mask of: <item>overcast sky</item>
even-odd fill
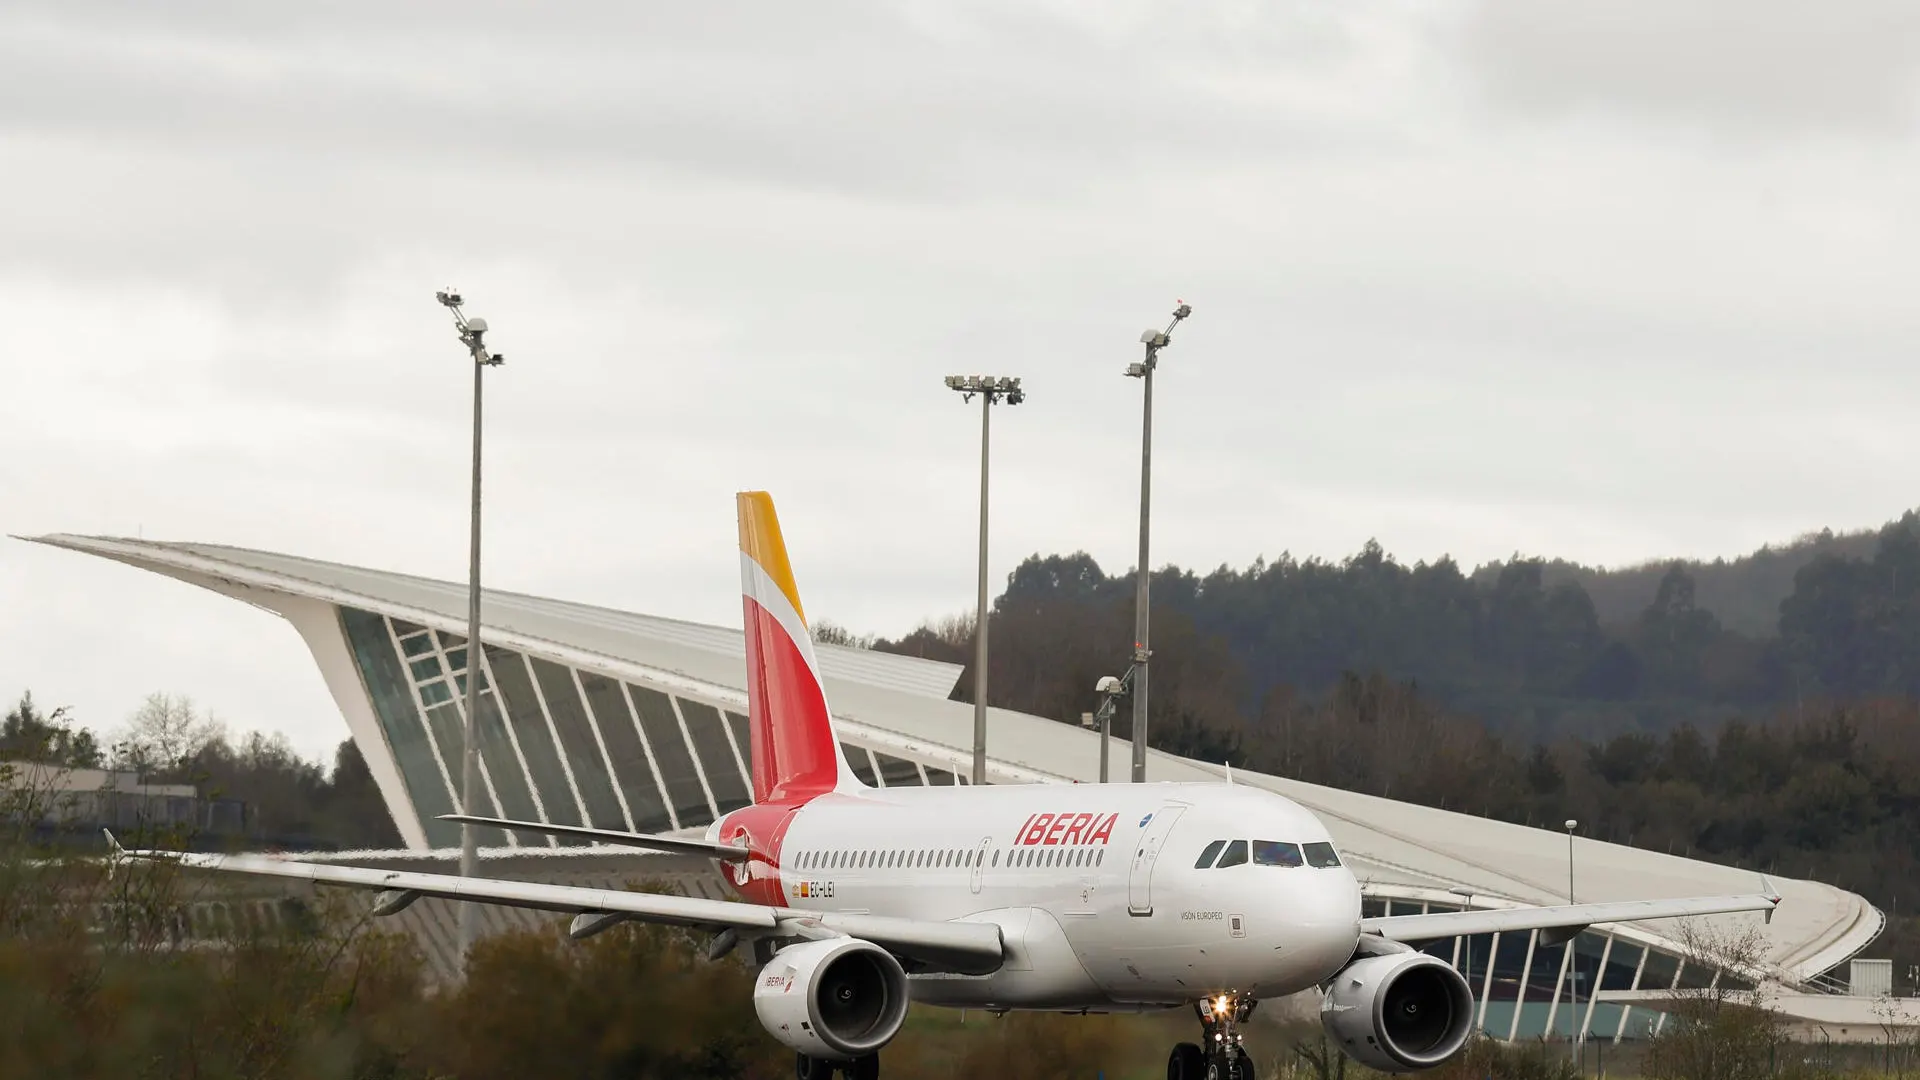
[[[973,603],[979,424],[940,380],[953,371],[1023,375],[1031,399],[995,415],[993,574],[1033,552],[1090,551],[1113,573],[1134,563],[1140,384],[1120,372],[1180,298],[1194,305],[1157,378],[1154,560],[1204,568],[1282,552],[1340,558],[1374,536],[1403,560],[1538,553],[1602,563],[1740,552],[1814,528],[1872,526],[1919,502],[1920,7],[1908,0],[1340,2],[493,4],[10,2],[0,16],[0,533],[72,532],[228,543],[461,580],[466,569],[469,368],[433,291],[457,284],[509,362],[488,374],[487,577],[502,588],[737,625],[733,491],[774,491],[810,614],[887,635]],[[346,730],[297,634],[270,615],[170,580],[78,554],[0,539],[0,697],[24,689],[111,729],[152,690],[190,694],[234,726],[286,731],[306,753],[327,752]]]

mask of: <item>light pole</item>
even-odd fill
[[[978,393],[983,399],[982,415],[978,589],[976,624],[976,664],[972,784],[985,784],[986,703],[988,680],[988,513],[990,422],[991,409],[1003,396],[1009,405],[1019,405],[1024,399],[1020,378],[951,375],[944,380],[948,388],[960,392],[966,402]]]
[[[1096,682],[1095,691],[1103,696],[1095,716],[1100,734],[1099,773],[1099,782],[1103,784],[1109,782],[1109,743],[1112,716],[1116,710],[1117,699],[1127,693],[1128,686],[1136,669],[1131,665],[1121,677],[1103,676]]]
[[[1578,1009],[1578,992],[1579,972],[1577,946],[1578,932],[1568,940],[1569,957],[1569,998],[1571,1007],[1570,1028],[1572,1036],[1570,1040],[1572,1057],[1577,1069],[1581,1064],[1581,1048],[1584,1032]],[[1568,837],[1568,905],[1575,904],[1574,881],[1574,833],[1578,826],[1577,820],[1570,818],[1563,823]]]
[[[1137,669],[1134,680],[1131,781],[1137,783],[1145,782],[1148,712],[1149,607],[1150,468],[1153,374],[1157,366],[1159,351],[1170,344],[1170,336],[1175,327],[1191,313],[1191,306],[1179,302],[1166,329],[1162,331],[1149,329],[1140,336],[1146,350],[1143,361],[1128,365],[1125,375],[1143,379],[1143,423],[1139,547],[1136,589],[1136,624],[1133,662]]]
[[[451,288],[436,293],[437,300],[451,311],[461,343],[466,346],[473,360],[473,406],[470,531],[469,610],[466,656],[467,682],[462,754],[461,812],[467,816],[484,813],[475,803],[479,788],[476,716],[483,664],[480,637],[481,493],[483,373],[486,367],[502,365],[505,356],[490,353],[483,342],[488,326],[482,318],[467,319],[460,307],[464,301],[458,291]],[[477,872],[477,835],[473,825],[462,823],[461,876],[471,877]],[[476,935],[476,921],[473,903],[462,903],[458,921],[460,951],[464,963]]]
[[[1470,934],[1464,940],[1465,964],[1464,977],[1470,987],[1470,995],[1473,995],[1472,982],[1472,967],[1471,960],[1472,938]],[[1464,897],[1463,911],[1470,911],[1473,892],[1470,888],[1462,887],[1454,887],[1449,889],[1450,893]]]

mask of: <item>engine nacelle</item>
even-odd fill
[[[909,1003],[908,981],[900,964],[891,954],[867,941],[845,937],[799,943],[779,951],[761,972],[752,997],[760,1023],[779,1041],[798,1052],[816,1058],[848,1060],[876,1052],[897,1034],[905,1020]]]
[[[1463,1048],[1472,1030],[1473,999],[1466,980],[1452,966],[1428,954],[1411,951],[1361,958],[1334,975],[1324,996],[1321,1011],[1323,1026],[1348,1056],[1373,1069],[1394,1074],[1439,1066]]]

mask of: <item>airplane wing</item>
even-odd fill
[[[1764,911],[1768,918],[1781,899],[1776,893],[1536,907],[1527,907],[1364,918],[1361,931],[1408,943],[1428,941],[1455,936],[1537,929],[1560,932],[1549,936],[1562,942],[1588,926],[1604,923],[1618,923],[1752,911]]]
[[[974,975],[991,973],[1001,966],[1004,954],[1000,927],[994,923],[927,921],[868,915],[802,911],[741,902],[562,885],[310,863],[259,854],[226,855],[123,849],[108,831],[113,858],[169,862],[191,868],[276,877],[382,891],[374,909],[377,914],[393,914],[423,896],[590,916],[599,915],[720,932],[732,931],[740,937],[861,938],[898,956],[913,971],[935,971]]]
[[[531,822],[458,814],[437,815],[440,820],[521,831],[579,838],[679,854],[703,855],[730,861],[746,860],[752,854],[747,848],[701,839],[671,837],[583,827]]]

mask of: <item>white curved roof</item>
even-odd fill
[[[363,606],[389,614],[467,624],[468,585],[221,545],[56,534],[22,539],[98,555],[178,577],[181,570],[226,580],[232,584]],[[739,685],[744,645],[739,630],[483,588],[484,626],[616,659],[639,661],[695,679]],[[947,696],[963,670],[958,665],[824,644],[815,650],[826,675],[920,695]]]
[[[1457,903],[1447,890],[1460,885],[1472,889],[1477,903],[1553,904],[1567,899],[1567,837],[1563,834],[1235,769],[1232,780],[1284,794],[1320,814],[1372,894]],[[275,595],[319,600],[463,632],[467,615],[466,585],[276,554],[208,544],[54,535],[33,540],[150,569],[276,610]],[[728,697],[743,694],[743,641],[737,630],[518,594],[486,591],[483,603],[484,636],[570,662],[673,677]],[[952,664],[825,645],[818,650],[834,712],[850,742],[967,768],[971,760],[972,706],[947,699],[962,670]],[[1783,900],[1766,929],[1767,961],[1788,980],[1803,980],[1839,965],[1870,943],[1884,925],[1883,915],[1857,895],[1816,881],[1775,879]],[[1575,896],[1582,902],[1756,892],[1757,874],[1696,860],[1576,837]],[[988,749],[996,782],[1090,782],[1097,779],[1098,736],[1079,727],[1004,709],[988,709]],[[1220,779],[1221,769],[1154,751],[1147,771],[1155,781]],[[1116,737],[1111,748],[1114,775],[1121,775],[1132,751]],[[1670,942],[1671,926],[1630,927],[1636,936]],[[1708,921],[1753,922],[1755,917],[1734,915]]]

